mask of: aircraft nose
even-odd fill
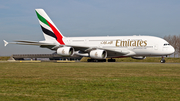
[[[174,47],[170,46],[170,47],[169,51],[172,55],[175,51]]]

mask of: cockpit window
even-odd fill
[[[163,45],[165,46],[169,45],[171,44],[167,43],[165,44]]]

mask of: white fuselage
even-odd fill
[[[102,49],[125,53],[127,52],[129,53],[123,56],[162,56],[169,55],[173,53],[174,53],[174,49],[170,44],[169,46],[168,42],[163,39],[157,37],[149,36],[110,36],[101,37],[67,37],[62,40],[65,42],[65,45],[76,46],[86,46],[92,48]],[[108,57],[121,57],[116,54],[108,54]],[[77,49],[76,51],[78,51]]]

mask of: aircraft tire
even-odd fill
[[[108,62],[115,62],[115,59],[108,59]]]
[[[165,60],[162,60],[159,62],[164,63],[165,63]]]
[[[93,60],[92,59],[88,59],[87,62],[93,62]]]
[[[87,62],[106,62],[106,59],[99,60],[97,59],[88,59]]]

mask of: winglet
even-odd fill
[[[4,46],[7,46],[8,44],[8,42],[4,40],[3,39],[4,43]]]

